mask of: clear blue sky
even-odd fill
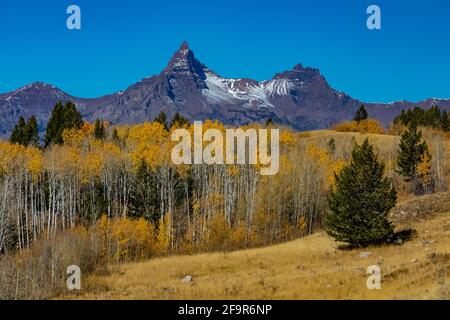
[[[187,40],[199,59],[219,74],[229,77],[249,77],[261,80],[271,78],[274,73],[290,69],[297,63],[319,68],[332,86],[361,100],[387,102],[403,99],[415,101],[430,97],[450,98],[450,0],[413,1],[409,0],[313,0],[280,0],[272,1],[250,0],[195,0],[190,1],[174,0],[159,1],[145,0],[114,1],[98,0],[44,1],[0,0],[0,92],[6,92],[37,80],[53,84],[74,95],[85,97],[93,97],[118,91],[147,76],[159,73],[183,40]],[[382,10],[382,31],[369,31],[366,27],[366,8],[371,4],[378,4]],[[82,11],[82,31],[69,31],[66,27],[66,10],[69,4],[79,5]]]

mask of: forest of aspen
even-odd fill
[[[173,165],[170,155],[175,142],[171,141],[171,131],[181,127],[192,130],[192,126],[180,114],[169,120],[163,113],[155,121],[132,125],[109,125],[107,121],[86,122],[68,105],[58,104],[47,126],[46,137],[38,136],[34,119],[21,119],[10,140],[0,141],[0,299],[34,299],[51,298],[66,291],[67,266],[78,265],[84,274],[107,273],[110,265],[151,259],[159,256],[233,250],[271,245],[309,235],[322,228],[328,208],[327,196],[335,181],[335,177],[350,160],[353,149],[363,135],[368,137],[378,157],[385,164],[385,176],[390,179],[399,193],[411,194],[440,192],[448,189],[450,170],[445,158],[446,143],[450,139],[448,113],[435,108],[426,111],[418,108],[403,113],[386,129],[375,120],[364,118],[336,125],[320,135],[314,132],[299,132],[273,123],[251,124],[241,129],[275,127],[280,128],[280,170],[276,176],[261,176],[257,165]],[[397,161],[401,136],[414,121],[427,148],[417,167],[418,182],[404,179],[398,171]],[[224,131],[226,126],[217,121],[207,121],[203,125],[203,130],[214,128]],[[386,143],[383,136],[395,136],[394,143]]]

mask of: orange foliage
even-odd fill
[[[367,134],[384,134],[385,132],[382,126],[377,120],[373,119],[368,119],[359,122],[355,121],[341,123],[334,126],[333,129],[339,132],[357,132]]]

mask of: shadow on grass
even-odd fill
[[[417,237],[417,231],[414,229],[405,229],[394,233],[391,239],[387,239],[395,243],[395,244],[401,244],[405,242],[410,241]],[[402,243],[398,243],[399,241],[400,239]],[[395,242],[397,241],[397,243],[396,243]]]
[[[395,232],[386,239],[381,240],[359,245],[345,244],[339,244],[338,247],[339,250],[347,251],[369,247],[373,247],[391,245],[401,245],[407,242],[412,240],[417,237],[417,231],[414,229],[404,229],[397,232]]]

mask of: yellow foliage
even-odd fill
[[[417,168],[417,172],[422,181],[425,185],[429,185],[431,181],[431,158],[427,151],[421,157],[420,163],[418,164]]]
[[[299,231],[303,234],[305,234],[307,227],[306,220],[305,222],[305,217],[303,216],[299,219],[298,223],[298,227]]]
[[[335,174],[337,174],[343,169],[346,164],[345,160],[335,160],[331,158],[327,150],[320,148],[313,144],[309,144],[307,150],[307,154],[325,170],[325,175],[327,186],[332,186],[335,182]]]
[[[99,177],[102,171],[103,165],[103,153],[96,151],[98,152],[91,152],[87,154],[86,155],[83,159],[82,170],[81,174],[82,178],[82,182],[86,183],[87,182],[93,177]]]
[[[20,145],[16,144],[11,144],[8,142],[0,142],[0,172],[8,172],[15,171],[15,168],[21,164],[23,160],[23,155],[26,148]]]
[[[118,246],[117,251],[114,257],[116,261],[127,261],[133,259],[143,259],[148,256],[152,250],[153,236],[153,227],[145,219],[133,220],[125,218],[114,221],[112,228],[112,238],[117,241]]]
[[[314,144],[309,144],[307,148],[307,153],[313,160],[318,162],[322,165],[327,165],[329,161],[329,156],[327,151],[318,147]]]
[[[194,215],[198,215],[200,211],[201,207],[201,205],[199,201],[197,200],[196,199],[193,203],[193,207],[192,205],[193,209]]]
[[[212,218],[210,223],[207,242],[208,242],[208,248],[214,250],[218,250],[226,248],[226,243],[229,237],[229,226],[227,222],[224,214],[215,214]]]
[[[62,134],[63,141],[65,145],[76,147],[81,147],[84,139],[86,135],[83,129],[65,129]]]
[[[295,133],[289,130],[282,130],[280,133],[280,146],[287,146],[288,148],[292,147],[296,145],[298,141],[298,138]]]
[[[31,173],[33,178],[35,178],[42,172],[43,166],[43,156],[42,151],[37,148],[31,147],[30,147],[26,149],[27,161],[27,170]]]
[[[100,238],[101,247],[100,250],[101,256],[111,258],[115,262],[121,262],[133,260],[142,260],[150,257],[154,254],[155,236],[154,228],[149,222],[142,218],[134,220],[128,218],[112,219],[108,219],[106,215],[102,215],[96,226],[96,232]]]
[[[94,125],[89,123],[85,121],[82,125],[81,130],[85,136],[88,136],[92,134],[94,130]]]
[[[240,170],[239,166],[233,165],[228,165],[227,167],[227,171],[228,175],[230,175],[232,177],[237,177],[239,175],[240,171]]]
[[[241,223],[236,227],[232,229],[229,235],[228,240],[228,247],[232,249],[237,249],[245,247],[247,235],[247,228],[246,228],[244,223]]]
[[[18,144],[11,144],[8,142],[0,142],[0,172],[16,172],[20,169],[25,170],[31,174],[34,180],[42,171],[43,169],[43,153],[40,149],[33,147],[25,147]]]
[[[161,165],[170,161],[169,134],[160,123],[152,122],[147,122],[143,124],[133,126],[129,129],[128,136],[128,141],[127,145],[131,148],[131,158],[135,167],[138,165],[140,160],[143,159],[152,167],[156,167]]]
[[[377,120],[373,119],[368,119],[359,122],[355,121],[341,123],[334,126],[333,130],[340,132],[357,132],[367,134],[384,134],[385,132],[382,126]]]
[[[156,238],[155,249],[155,251],[159,254],[166,254],[168,251],[170,247],[172,234],[171,233],[171,216],[170,214],[166,214],[165,216],[160,219],[158,226],[158,230]]]
[[[347,162],[343,160],[339,159],[334,161],[331,160],[331,162],[328,167],[327,172],[327,182],[328,186],[334,186],[335,182],[335,174],[339,174],[347,164]]]

